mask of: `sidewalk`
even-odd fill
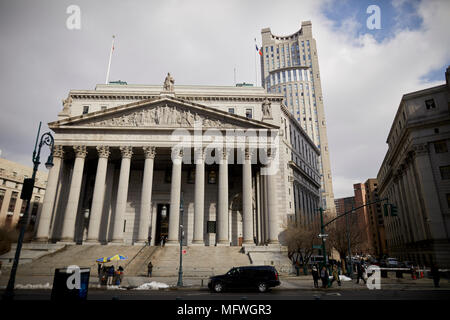
[[[169,288],[159,290],[207,290],[208,278],[192,277],[183,277],[183,288],[177,288],[178,276],[160,277],[129,277],[125,276],[120,286],[113,286],[108,288],[100,285],[96,275],[91,275],[89,282],[90,289],[107,290],[120,290],[135,289],[144,284],[154,282],[155,285],[162,284],[167,284]],[[441,279],[440,284],[440,288],[434,288],[432,279],[426,278],[415,280],[406,277],[401,279],[393,278],[381,278],[381,289],[388,290],[450,290],[450,281],[447,279]],[[280,276],[281,285],[275,290],[318,290],[314,288],[312,276]],[[20,288],[39,289],[51,289],[53,282],[53,276],[18,276],[16,280],[16,287]],[[335,281],[332,287],[324,290],[369,290],[363,282],[357,284],[354,278],[352,281],[341,281],[342,285],[339,287]],[[9,274],[3,273],[0,277],[0,288],[5,288],[8,282]]]

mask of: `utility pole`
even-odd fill
[[[353,270],[352,259],[351,248],[350,231],[349,222],[349,218],[347,214],[346,216],[346,225],[347,233],[348,251],[349,260],[348,267],[348,275],[351,279],[352,278]],[[354,213],[354,204],[352,201],[352,213]]]
[[[322,249],[324,265],[326,266],[327,264],[327,257],[326,252],[325,239],[327,235],[324,232],[324,228],[323,213],[323,209],[321,206],[319,209],[320,213],[321,225],[321,234],[318,236],[321,237],[322,243]]]

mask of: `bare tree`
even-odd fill
[[[355,253],[362,243],[362,232],[359,228],[356,219],[351,219],[349,216],[348,226],[347,228],[346,217],[344,217],[327,227],[329,236],[328,241],[331,247],[332,247],[339,253],[343,268],[345,269],[344,260],[345,262],[348,255],[349,241],[350,239],[350,248],[353,253]]]
[[[317,224],[315,223],[308,225],[292,222],[287,225],[285,229],[285,241],[288,248],[288,256],[292,263],[301,266],[301,265],[306,266],[310,258],[313,253],[313,245],[318,243],[318,231]]]

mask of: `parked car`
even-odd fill
[[[231,269],[225,274],[211,277],[208,283],[208,287],[210,290],[218,293],[228,289],[242,289],[240,288],[256,289],[260,292],[266,292],[269,288],[281,285],[280,284],[279,277],[277,270],[272,266],[246,266],[242,267],[236,267]]]
[[[399,266],[399,262],[398,261],[396,258],[388,258],[387,257],[386,262],[387,267],[394,268]]]

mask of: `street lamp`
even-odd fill
[[[183,225],[183,214],[184,210],[183,205],[183,192],[181,192],[180,207],[180,218],[179,235],[180,251],[179,256],[180,260],[179,265],[179,270],[177,286],[182,288],[183,284],[182,277],[183,276],[182,267],[182,243],[184,234]]]
[[[36,175],[40,162],[40,153],[43,145],[48,145],[50,149],[50,154],[45,165],[47,169],[53,168],[53,155],[54,139],[50,132],[44,133],[41,138],[38,146],[37,144],[41,126],[40,122],[32,159],[34,165],[33,168],[32,178],[28,180],[29,186],[26,191],[24,189],[22,192],[21,198],[27,201],[24,215],[21,222],[19,219],[21,226],[14,259],[7,287],[3,297],[3,299],[12,299],[14,296],[14,292],[15,278],[19,261],[22,245],[27,225],[30,206]]]

